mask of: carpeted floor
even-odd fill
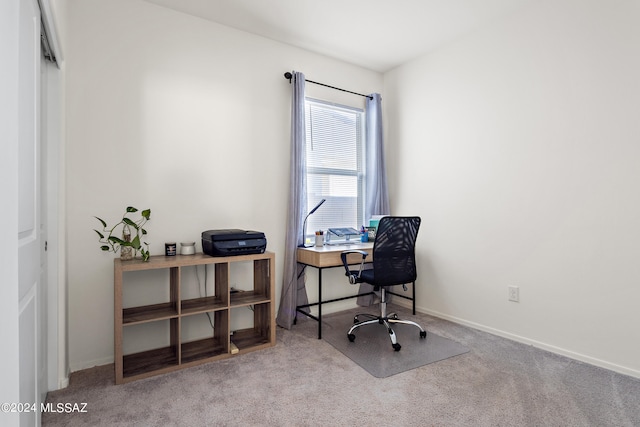
[[[345,426],[364,425],[435,426],[640,426],[640,380],[595,367],[485,333],[425,315],[418,315],[419,321],[428,331],[453,340],[469,348],[468,353],[423,366],[385,378],[375,378],[324,340],[316,339],[316,323],[306,319],[290,330],[278,329],[276,347],[188,369],[119,386],[114,385],[112,365],[72,373],[69,388],[49,393],[48,403],[87,403],[86,413],[43,413],[43,426]]]

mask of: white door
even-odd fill
[[[21,0],[19,4],[19,21],[18,144],[18,275],[19,383],[19,397],[21,403],[34,404],[39,411],[21,412],[20,417],[20,426],[35,426],[40,424],[40,395],[39,378],[41,374],[38,357],[42,336],[40,325],[42,277],[46,277],[41,270],[41,253],[42,249],[40,203],[40,65],[41,58],[40,37],[41,24],[39,7],[36,0]]]

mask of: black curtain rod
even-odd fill
[[[355,92],[340,88],[329,85],[323,83],[317,82],[310,80],[305,79],[305,81],[311,83],[319,85],[333,89],[349,93],[357,95],[371,99],[373,99],[373,97],[369,95],[366,95]],[[290,84],[293,76],[290,72],[284,72],[284,77],[289,80]]]

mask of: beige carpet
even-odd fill
[[[324,340],[317,340],[317,323],[306,319],[290,330],[278,329],[275,347],[180,371],[118,386],[114,384],[112,365],[72,373],[69,388],[49,393],[47,403],[87,403],[87,413],[46,413],[42,415],[43,426],[360,426],[370,425],[423,426],[593,426],[640,427],[640,380],[592,366],[492,335],[425,315],[419,315],[420,322],[428,331],[460,343],[471,350],[464,354],[384,378],[375,378]]]

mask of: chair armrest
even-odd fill
[[[350,250],[346,250],[341,253],[341,257],[347,258],[346,257],[346,255],[353,253],[358,253],[362,255],[365,259],[367,255],[368,257],[368,252],[361,250],[352,249]]]
[[[345,275],[349,277],[350,284],[355,284],[359,282],[360,277],[364,264],[365,260],[368,255],[366,251],[361,250],[357,250],[349,250],[341,252],[341,259],[345,269]],[[362,258],[357,275],[349,269],[349,265],[347,260],[347,256],[354,253],[361,254]]]

